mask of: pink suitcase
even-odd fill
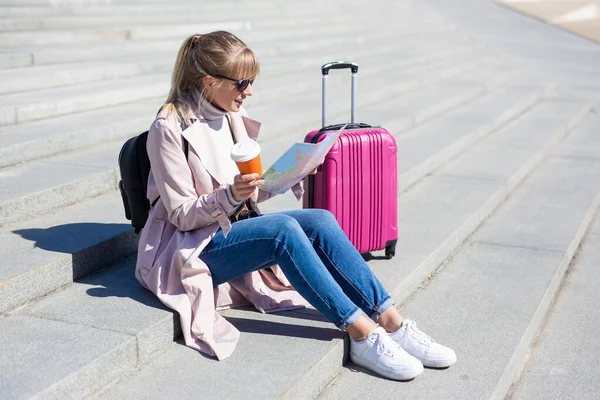
[[[323,79],[322,102],[322,114],[323,128],[310,132],[304,142],[317,143],[328,135],[340,129],[343,124],[327,126],[327,77],[330,69],[352,69],[352,84],[351,121],[331,149],[316,175],[307,177],[304,182],[305,193],[303,200],[303,208],[319,208],[331,211],[346,234],[361,254],[384,249],[386,258],[391,259],[395,254],[395,247],[398,239],[397,208],[397,149],[394,137],[385,129],[355,122],[356,77],[358,69],[358,64],[347,62],[335,62],[326,64],[321,67]]]

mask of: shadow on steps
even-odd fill
[[[138,239],[129,224],[77,223],[58,225],[47,228],[31,228],[12,231],[12,233],[19,235],[27,240],[35,242],[35,247],[54,252],[72,254],[73,281],[114,263],[136,252]]]
[[[269,335],[294,337],[326,341],[331,341],[343,337],[342,332],[334,328],[327,328],[316,326],[311,326],[300,324],[271,321],[263,321],[254,319],[235,317],[225,317],[230,322],[241,332],[255,333]],[[285,315],[282,312],[277,315]],[[297,318],[297,315],[292,316]]]

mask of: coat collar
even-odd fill
[[[191,98],[185,99],[191,107],[185,107],[183,113],[184,118],[189,125],[186,129],[182,131],[182,135],[188,142],[193,150],[199,157],[203,165],[212,177],[220,184],[230,183],[231,179],[228,166],[224,163],[230,162],[215,156],[213,146],[205,139],[210,133],[210,128],[204,118],[197,113],[198,108],[195,101]],[[242,111],[235,113],[228,113],[226,116],[231,123],[237,142],[249,138],[257,140],[261,123],[256,121],[242,115]]]

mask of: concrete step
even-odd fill
[[[0,32],[27,31],[48,31],[57,30],[122,26],[147,26],[184,24],[185,25],[199,23],[229,22],[232,21],[232,16],[225,13],[200,13],[194,10],[191,13],[189,9],[188,12],[161,14],[158,13],[142,15],[136,14],[132,15],[122,14],[118,14],[103,16],[79,16],[63,15],[45,18],[3,18],[0,23]],[[252,15],[244,14],[245,20],[252,19],[257,19],[258,15]],[[314,16],[309,14],[304,20],[302,15],[298,15],[300,22],[305,21]]]
[[[91,196],[98,195],[106,191],[116,189],[118,180],[118,173],[116,159],[123,142],[119,140],[76,152],[72,152],[37,161],[0,170],[4,177],[0,199],[0,225],[8,223],[43,213],[56,208],[81,201]],[[434,87],[435,97],[431,89],[417,89],[396,96],[392,107],[377,107],[373,114],[387,115],[388,121],[395,112],[402,111],[404,115],[401,119],[402,129],[407,129],[415,124],[458,105],[456,98],[463,100],[466,94],[471,95],[472,88],[465,89],[462,85],[447,84]],[[279,135],[280,140],[285,137],[287,143],[296,140],[302,140],[304,134],[292,134],[298,130],[289,128],[289,123],[281,132],[291,132],[285,135]],[[268,143],[268,135],[263,142],[263,147],[273,146],[274,150],[280,148],[280,142]],[[331,108],[334,115],[345,114],[340,104]],[[374,87],[385,87],[386,79],[375,81]],[[395,117],[390,123],[393,130],[396,122]],[[27,186],[22,185],[23,180],[29,182]],[[265,164],[270,159],[264,158]],[[270,102],[267,107],[272,108]],[[398,103],[405,103],[403,107]],[[316,120],[314,126],[318,126]]]
[[[163,72],[172,70],[174,62],[174,57],[172,53],[159,54],[154,57],[147,57],[141,60],[101,61],[76,63],[46,66],[27,67],[4,70],[0,70],[0,95],[53,88],[63,86],[131,77],[151,73]]]
[[[209,32],[215,30],[226,30],[238,33],[246,32],[250,27],[246,21],[240,20],[234,20],[229,22],[203,23],[167,25],[156,27],[113,27],[84,29],[62,30],[0,32],[0,38],[3,48],[14,48],[26,46],[44,46],[77,43],[90,43],[148,39],[152,39],[166,35],[180,39],[194,32]]]
[[[154,98],[131,103],[42,120],[0,127],[0,167],[7,166],[113,139],[129,137],[136,133],[146,130],[165,98]],[[288,75],[267,78],[257,82],[257,87],[263,84],[263,89],[256,91],[257,95],[251,99],[251,104],[275,102],[287,97],[292,103],[299,94],[320,91],[318,75],[303,68],[302,73],[297,73],[294,79],[292,96],[289,95],[290,84]],[[361,74],[361,79],[368,83],[386,70],[393,70],[397,78],[409,79],[416,74],[428,71],[431,77],[449,73],[446,67],[448,62],[443,52],[434,57],[408,57],[399,62],[374,64],[378,67],[365,67],[366,71]],[[329,87],[334,90],[340,85],[347,86],[347,82],[336,79]],[[71,89],[67,91],[73,95],[79,95],[81,91]],[[454,50],[453,57],[460,56],[461,51]],[[456,71],[461,66],[453,66],[452,70]],[[314,95],[310,95],[310,101],[314,102]],[[423,68],[420,64],[431,64]],[[80,106],[75,100],[70,100]],[[358,61],[364,60],[359,56]]]
[[[556,302],[549,312],[548,319],[531,353],[519,382],[511,391],[513,399],[518,400],[535,398],[556,399],[591,399],[596,397],[600,390],[598,382],[595,378],[597,356],[600,350],[597,341],[593,340],[600,332],[598,321],[600,314],[596,306],[600,300],[597,288],[600,283],[600,272],[597,267],[600,262],[600,219],[597,215],[595,220],[566,272],[565,278],[557,295]]]
[[[2,170],[3,181],[0,196],[0,225],[39,215],[49,211],[93,197],[117,188],[119,177],[117,167],[117,157],[124,142],[114,141],[88,149],[77,152],[72,152],[47,159],[13,167]],[[27,181],[27,185],[22,184]]]
[[[478,142],[493,134],[524,114],[541,102],[555,89],[554,85],[550,84],[538,88],[526,89],[511,87],[500,88],[454,110],[431,119],[397,137],[398,155],[398,171],[404,171],[399,177],[398,192],[404,192],[428,175],[435,172],[470,148]]]
[[[585,120],[538,168],[460,248],[450,259],[441,264],[439,269],[423,282],[423,287],[400,312],[418,321],[424,330],[456,349],[459,362],[446,371],[429,370],[409,384],[402,387],[403,396],[438,399],[447,398],[505,398],[530,354],[533,341],[538,334],[569,264],[600,205],[600,159],[582,157],[569,149],[597,144],[597,139],[592,137],[600,121],[591,113]],[[398,384],[345,370],[318,398],[326,399],[341,398],[346,395],[367,396],[370,385],[377,384],[379,397],[393,396],[398,391]],[[489,170],[460,174],[464,178],[478,175],[483,182],[494,178],[494,174]],[[529,135],[514,140],[513,148],[518,151]],[[533,397],[542,398],[537,391]],[[531,137],[538,134],[530,131]]]
[[[228,311],[223,314],[242,332],[242,338],[234,356],[225,362],[216,362],[178,344],[169,347],[137,370],[106,389],[98,398],[109,399],[126,398],[133,393],[141,393],[150,398],[155,398],[157,393],[153,388],[160,387],[168,391],[175,398],[183,398],[184,394],[210,387],[210,391],[205,390],[207,398],[239,397],[244,391],[244,398],[312,398],[332,378],[341,371],[344,354],[344,343],[340,333],[309,308],[302,316],[289,314],[265,315],[247,310]],[[523,143],[531,152],[514,157],[519,152],[512,141],[519,138],[534,125],[556,128],[558,124],[569,121],[570,117],[581,118],[581,105],[569,104],[543,103],[502,130],[490,136],[464,154],[487,153],[488,157],[499,152],[498,159],[505,161],[504,179],[486,181],[479,178],[463,177],[452,177],[436,174],[426,178],[399,199],[399,222],[403,232],[402,249],[393,260],[382,260],[377,253],[368,263],[389,290],[402,286],[410,274],[423,269],[425,264],[432,272],[462,241],[457,235],[467,236],[500,204],[517,183],[510,186],[516,176],[525,177],[548,150],[558,142],[556,130],[546,129],[544,134],[538,134]],[[398,382],[384,381],[366,374],[350,374],[348,382],[343,381],[342,387],[353,387],[340,395],[336,392],[328,398],[358,397],[369,398],[375,383],[363,380],[377,379],[377,386],[389,383],[395,392],[385,393],[390,398],[396,398]],[[402,302],[419,288],[420,280],[395,297]],[[238,385],[223,384],[231,376],[240,376]],[[177,380],[171,374],[175,365],[179,366]],[[471,162],[471,171],[477,171],[481,165]],[[359,389],[352,381],[357,379],[364,381]],[[495,137],[494,149],[485,142]],[[460,165],[462,156],[447,166]],[[77,303],[71,299],[63,300],[60,304]],[[252,368],[258,362],[262,368]],[[494,207],[489,208],[490,202],[495,202]],[[561,135],[567,134],[563,127]]]
[[[0,228],[0,235],[3,245],[1,250],[4,262],[0,277],[0,315],[47,294],[135,252],[137,248],[137,236],[133,233],[130,223],[124,216],[122,201],[118,192],[113,191],[82,203],[55,210],[43,216]]]
[[[66,44],[62,46],[45,46],[28,48],[0,49],[0,69],[21,68],[35,66],[82,62],[99,61],[124,58],[125,57],[146,57],[152,54],[164,52],[172,54],[174,58],[182,40],[170,40],[142,41],[126,41],[118,44],[118,46],[113,43],[96,43],[85,45]]]
[[[169,75],[165,73],[159,73],[130,78],[116,79],[112,81],[74,85],[67,87],[34,91],[23,94],[7,95],[0,97],[0,125],[6,125],[38,120],[130,102],[138,101],[167,94],[169,89]]]
[[[95,377],[94,369],[111,369],[110,375],[115,379],[128,369],[126,364],[118,362],[125,359],[131,362],[136,350],[136,340],[131,335],[95,329],[80,325],[64,323],[27,316],[1,319],[0,324],[6,339],[25,345],[8,346],[8,341],[1,345],[3,352],[2,365],[15,367],[2,373],[0,382],[5,398],[30,398],[35,395],[45,398],[63,398],[74,393],[80,398],[102,387],[105,382]],[[26,359],[49,367],[37,375],[30,375],[30,366]],[[79,370],[71,376],[67,376],[73,370]],[[73,385],[79,387],[79,391],[72,390]],[[37,353],[32,353],[31,348],[36,348]],[[56,380],[60,382],[51,387]],[[129,368],[135,367],[134,363]]]
[[[0,158],[2,167],[13,165],[65,152],[119,139],[124,139],[140,133],[148,129],[165,98],[161,97],[144,100],[131,103],[42,120],[15,125],[0,127]]]

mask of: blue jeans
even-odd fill
[[[376,322],[379,315],[395,303],[342,230],[335,218],[329,211],[318,209],[304,209],[268,214],[255,218],[235,222],[226,239],[220,229],[198,257],[207,264],[211,272],[214,286],[221,284],[239,277],[246,273],[278,264],[294,288],[312,305],[339,328],[344,330],[361,316],[363,311]]]

